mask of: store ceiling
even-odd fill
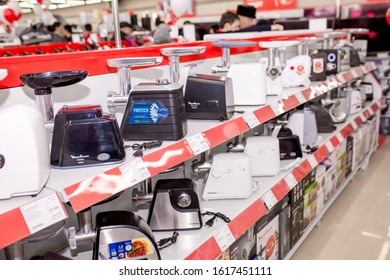
[[[96,4],[104,2],[111,2],[111,0],[42,0],[42,7],[46,7],[45,2],[48,3],[49,1],[49,10],[53,10],[67,8],[77,6],[81,6],[85,5]],[[21,9],[23,13],[27,13],[32,12],[33,7],[39,2],[36,0],[17,0],[15,1],[19,1]],[[6,1],[0,0],[0,5],[1,3],[2,2],[8,2]]]

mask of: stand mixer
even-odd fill
[[[222,47],[222,65],[217,65],[212,67],[212,72],[216,74],[221,74],[232,79],[233,85],[234,101],[234,105],[261,105],[266,103],[266,84],[264,67],[259,63],[240,63],[230,64],[230,48],[251,47],[256,46],[256,43],[251,41],[226,41],[220,41],[212,42],[213,46]]]
[[[123,140],[120,135],[118,125],[114,115],[103,114],[101,107],[98,105],[69,107],[65,105],[58,112],[54,118],[52,94],[52,88],[72,85],[85,79],[88,73],[85,71],[62,71],[58,72],[46,72],[21,75],[20,78],[24,85],[34,88],[37,107],[41,112],[49,130],[51,130],[54,124],[52,141],[51,145],[50,162],[52,167],[57,168],[62,168],[83,167],[93,165],[109,164],[122,161],[126,154],[123,145]]]

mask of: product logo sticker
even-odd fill
[[[128,123],[129,124],[157,124],[169,116],[169,110],[165,107],[157,100],[137,100],[133,102],[132,109]]]
[[[136,238],[136,239],[119,242],[108,244],[109,254],[109,259],[130,259],[135,257],[139,257],[147,255],[154,253],[154,251],[151,245],[150,241],[144,238]]]

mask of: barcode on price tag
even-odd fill
[[[342,143],[344,141],[344,137],[343,136],[340,132],[336,134],[337,140],[338,138],[339,143]]]
[[[249,128],[251,129],[260,125],[260,122],[253,112],[248,112],[243,115],[243,117]]]
[[[210,149],[210,147],[207,142],[204,136],[200,133],[198,134],[197,134],[188,138],[187,137],[187,141],[195,156],[205,151]]]
[[[217,243],[221,250],[221,252],[225,251],[235,240],[234,237],[229,228],[226,224],[224,227],[215,234],[214,233],[214,237]]]
[[[268,190],[262,197],[262,199],[268,209],[271,209],[278,201],[275,196],[271,190]]]
[[[124,165],[119,167],[119,169],[124,177],[128,185],[128,186],[132,186],[150,177],[151,175],[144,162],[141,157],[136,159]]]
[[[352,126],[355,131],[358,127],[358,126],[355,120],[354,119],[351,123]]]
[[[310,155],[308,158],[308,161],[312,169],[314,169],[318,164],[318,163],[314,155]]]
[[[334,147],[332,143],[330,142],[332,141],[327,141],[325,145],[329,153],[333,151],[334,149]]]
[[[294,188],[297,184],[298,183],[295,177],[292,173],[291,173],[287,175],[284,179],[289,187],[290,189]]]
[[[374,113],[373,109],[370,107],[368,107],[368,111],[370,115],[373,115]]]
[[[20,207],[21,212],[29,230],[31,234],[35,233],[49,226],[54,224],[67,218],[67,214],[65,212],[61,202],[57,194],[55,193],[28,204]]]
[[[272,109],[278,117],[279,114],[280,115],[285,112],[283,108],[282,109],[282,105],[278,103],[275,103],[270,105]]]
[[[303,94],[301,93],[303,92],[299,92],[295,95],[299,103],[302,104],[306,102],[307,101]]]

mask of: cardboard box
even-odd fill
[[[296,202],[294,206],[291,206],[291,216],[290,237],[290,242],[291,248],[294,246],[301,237],[303,233],[303,229],[304,212],[303,214],[304,206],[304,200],[303,198]]]
[[[304,177],[302,181],[302,185],[303,189],[305,189],[315,181],[316,177],[316,169],[313,169],[309,174]]]
[[[297,184],[297,185],[293,187],[289,193],[289,198],[291,206],[295,206],[296,203],[302,199],[304,194],[303,193],[303,186],[302,181]]]
[[[289,204],[279,215],[279,259],[284,259],[289,252],[291,248],[290,232],[291,218],[291,207]]]
[[[353,142],[354,138],[352,136],[348,136],[346,142],[347,142],[346,161],[346,177],[347,177],[352,173],[352,169],[353,153]]]
[[[346,177],[346,164],[347,160],[346,147],[347,142],[345,141],[344,141],[337,147],[336,151],[337,159],[337,172],[338,172],[337,176],[336,189],[343,183]]]
[[[254,233],[254,225],[252,225],[245,233],[230,246],[229,251],[229,259],[232,260],[248,260],[252,258],[256,253],[256,237]]]
[[[327,171],[325,175],[325,181],[324,190],[325,202],[335,193],[336,189],[337,177],[338,173],[337,169],[337,165],[332,165]]]
[[[309,185],[304,191],[304,220],[303,227],[304,229],[313,221],[317,214],[317,196],[319,188],[319,186],[315,180],[314,182]]]
[[[279,253],[279,215],[278,215],[266,225],[257,233],[256,240],[257,255],[256,259],[265,260],[277,260]]]
[[[361,130],[359,129],[349,136],[353,138],[352,140],[353,142],[352,148],[353,152],[352,157],[352,171],[355,171],[359,165],[360,164],[361,152],[360,153],[361,147],[361,143],[362,145],[361,138]]]

